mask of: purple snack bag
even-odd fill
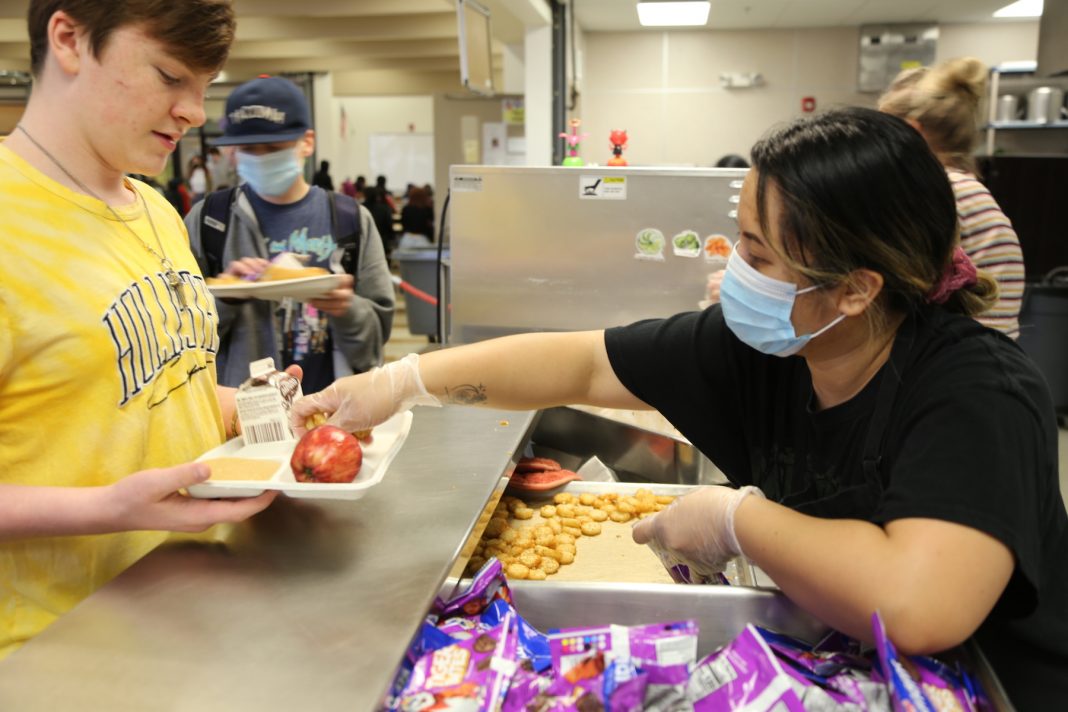
[[[493,557],[476,573],[468,589],[446,602],[437,600],[431,611],[440,618],[474,616],[481,614],[495,599],[502,598],[510,603],[512,598],[499,560]]]
[[[571,681],[565,678],[556,678],[545,692],[545,709],[554,712],[599,712],[606,709],[603,696],[603,676],[599,673],[575,681]],[[602,653],[596,656],[604,658]]]
[[[515,658],[517,643],[512,621],[508,619],[477,637],[438,649],[425,655],[416,662],[404,691],[399,700],[399,708],[405,712],[414,712],[447,706],[451,709],[461,709],[481,712],[499,709],[516,670]]]
[[[698,624],[691,619],[657,624],[625,627],[612,625],[612,655],[618,657],[629,658],[646,677],[645,701],[653,708],[665,709],[685,700],[685,686],[697,657]]]
[[[861,656],[845,652],[819,651],[802,641],[780,633],[757,627],[759,633],[773,651],[783,660],[798,667],[802,673],[818,684],[822,684],[831,677],[845,670],[870,670],[871,666],[870,662]]]
[[[908,656],[919,675],[919,686],[937,712],[977,712],[977,708],[969,694],[963,677],[955,670],[938,660],[923,656]]]
[[[550,631],[549,640],[554,678],[564,678],[572,682],[589,677],[594,673],[599,674],[604,670],[604,652],[611,649],[611,626],[556,629]]]
[[[697,652],[698,624],[692,620],[685,620],[657,624],[637,626],[612,626],[612,651],[614,656],[632,658],[639,668],[650,664],[662,667],[677,666],[689,666],[696,662]]]
[[[493,626],[481,624],[477,618],[471,618],[459,616],[454,616],[439,621],[436,626],[438,630],[452,638],[453,643],[473,638]]]
[[[552,680],[551,676],[538,674],[520,666],[512,680],[503,703],[502,712],[525,712],[529,709],[544,709],[540,703],[544,698],[543,694],[551,684]],[[540,700],[536,704],[535,700]]]
[[[676,583],[693,584],[729,584],[729,580],[720,569],[697,566],[662,546],[654,539],[647,542],[647,546],[651,549]]]
[[[483,624],[491,627],[498,624],[509,611],[513,614],[518,634],[520,659],[530,660],[533,671],[540,672],[550,667],[552,663],[551,652],[548,637],[529,624],[523,617],[519,615],[507,600],[498,598],[481,614],[480,620]]]
[[[605,690],[605,697],[607,709],[613,712],[641,712],[645,707],[644,702],[646,693],[648,676],[641,672],[624,682],[615,686],[611,691]]]
[[[413,664],[427,653],[459,642],[456,638],[428,622],[423,622],[419,632],[407,652],[407,656]]]
[[[421,626],[419,631],[409,647],[401,661],[390,688],[385,705],[386,709],[391,711],[399,709],[401,696],[409,680],[416,661],[421,657],[431,651],[453,644],[456,641],[446,634],[439,631],[428,619]]]
[[[934,708],[920,687],[908,672],[886,633],[885,626],[878,611],[872,615],[873,632],[881,671],[889,688],[892,707],[895,712],[934,712]]]
[[[747,625],[741,634],[723,648],[700,661],[687,682],[686,692],[695,712],[744,708],[748,710],[775,710],[779,712],[804,712],[804,707],[792,688],[791,679],[783,670],[779,662],[753,625]]]
[[[827,685],[835,699],[845,699],[851,704],[859,705],[860,709],[869,710],[891,710],[889,689],[884,682],[875,680],[870,671],[858,670],[847,670],[829,678]]]
[[[648,675],[637,668],[632,660],[624,658],[615,658],[608,663],[603,676],[603,698],[606,702],[607,708],[613,712],[629,712],[633,710],[642,710],[648,681]]]

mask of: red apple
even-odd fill
[[[361,468],[363,456],[361,444],[353,435],[339,428],[329,425],[321,425],[305,433],[298,443],[291,458],[291,468],[297,482],[345,483],[353,481]]]

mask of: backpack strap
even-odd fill
[[[224,268],[222,261],[229,220],[237,193],[236,186],[208,193],[205,197],[201,213],[200,237],[207,270],[206,276],[214,276],[223,272]]]
[[[356,277],[358,271],[361,236],[361,224],[359,212],[359,205],[355,199],[349,196],[332,191],[327,191],[330,197],[331,213],[331,232],[339,249],[343,250],[341,264],[345,271]]]

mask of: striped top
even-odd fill
[[[961,246],[977,268],[991,274],[998,281],[999,295],[997,303],[988,311],[978,316],[978,320],[985,325],[998,330],[1015,339],[1019,336],[1019,315],[1024,291],[1025,273],[1023,257],[1019,241],[1010,221],[1005,215],[989,191],[973,174],[955,170],[947,170],[956,199],[961,229]]]

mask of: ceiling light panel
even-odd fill
[[[637,9],[640,25],[645,26],[703,26],[707,24],[711,3],[707,1],[688,0],[688,1],[648,2],[637,2]]]

